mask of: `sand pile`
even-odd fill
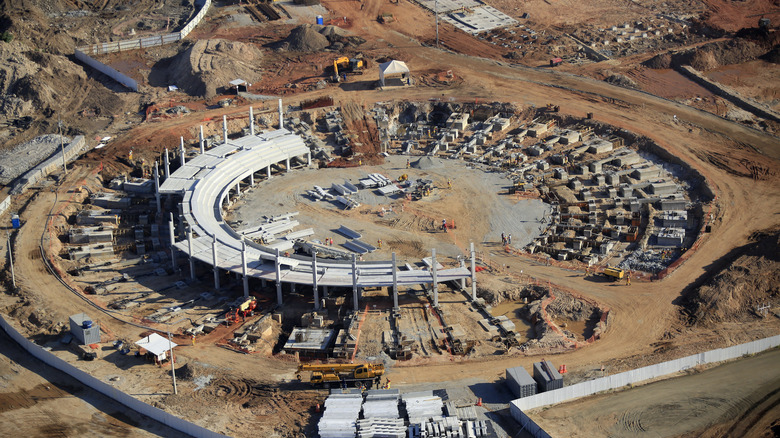
[[[422,170],[445,167],[444,166],[440,159],[435,158],[426,156],[419,159],[411,164],[411,167]]]
[[[310,52],[321,51],[331,44],[327,37],[316,30],[311,26],[300,26],[293,29],[286,41],[289,45],[287,49],[291,51]]]
[[[176,57],[172,64],[168,82],[176,85],[181,89],[191,95],[209,98],[226,88],[231,80],[242,79],[250,83],[258,82],[261,77],[261,71],[258,66],[263,55],[261,50],[254,45],[219,39],[198,41]]]

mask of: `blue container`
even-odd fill
[[[319,14],[316,18],[316,24],[319,25],[323,25],[324,23],[323,17],[320,15]]]
[[[85,320],[84,322],[83,320],[82,327],[84,329],[88,329],[92,327],[93,322],[90,320]]]
[[[15,229],[19,229],[21,225],[19,216],[17,214],[13,214],[11,219],[12,221],[12,227]]]

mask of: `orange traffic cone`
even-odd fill
[[[482,398],[480,398],[482,397],[478,398],[476,405],[477,406],[482,406]]]
[[[567,373],[567,369],[565,364],[562,364],[559,368],[559,370],[558,370],[560,374],[564,374]]]

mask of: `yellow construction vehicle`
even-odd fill
[[[608,267],[603,270],[602,275],[614,281],[625,278],[624,277],[624,270],[618,268]]]
[[[363,385],[369,388],[374,384],[378,384],[382,375],[384,374],[385,369],[383,364],[358,363],[360,364],[300,364],[297,371],[297,377],[299,381],[302,380],[301,373],[305,371],[311,372],[310,383],[314,386],[336,387],[339,386],[356,386]]]
[[[398,182],[403,182],[408,180],[408,174],[403,174],[398,178]]]
[[[353,75],[362,75],[364,69],[368,68],[368,60],[361,58],[350,58],[342,56],[336,59],[333,64],[333,74],[334,72],[333,80],[337,82],[344,76],[348,74]]]

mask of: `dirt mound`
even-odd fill
[[[326,37],[331,41],[340,37],[345,37],[350,35],[350,32],[337,26],[329,25],[319,30],[319,33]]]
[[[198,41],[177,56],[172,63],[168,81],[191,95],[209,98],[213,97],[224,88],[228,87],[231,80],[242,79],[250,83],[258,82],[261,77],[261,70],[258,66],[263,55],[261,50],[253,45],[239,42],[220,39]]]
[[[624,75],[620,74],[612,74],[607,77],[604,81],[611,84],[627,88],[639,88],[636,82]]]
[[[776,64],[780,64],[780,46],[775,46],[772,50],[762,56],[761,59],[762,59],[768,62]]]
[[[659,54],[643,63],[647,67],[655,69],[664,69],[682,65],[690,65],[698,70],[704,71],[713,69],[725,65],[738,64],[753,60],[765,54],[770,49],[765,42],[739,38],[729,40],[712,42],[696,48],[674,53]]]
[[[767,304],[776,306],[780,293],[780,253],[777,248],[780,243],[780,231],[776,230],[765,234],[758,234],[753,237],[755,242],[742,247],[733,262],[706,284],[695,290],[688,298],[686,304],[686,311],[695,324],[701,324],[705,326],[724,321],[738,321],[757,318],[756,307]]]
[[[327,37],[309,25],[297,26],[292,30],[289,36],[286,40],[288,44],[288,50],[292,51],[307,52],[313,52],[320,51],[328,47],[331,43]]]
[[[441,168],[445,166],[440,159],[435,158],[426,156],[419,159],[411,163],[411,167],[423,170],[437,168]]]

